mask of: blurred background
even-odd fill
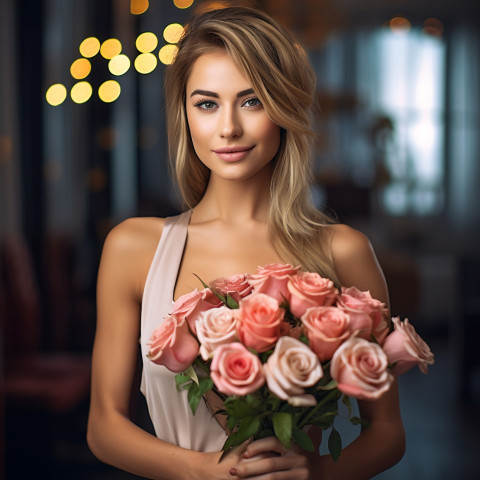
[[[163,69],[170,62],[186,19],[196,10],[231,4],[253,5],[267,11],[290,29],[307,50],[317,74],[320,113],[316,121],[318,136],[315,154],[316,183],[312,191],[317,206],[335,211],[339,218],[369,235],[389,283],[393,315],[409,317],[436,354],[436,362],[426,377],[413,370],[400,379],[402,411],[407,432],[407,453],[400,463],[376,479],[475,479],[480,475],[479,447],[480,363],[477,356],[480,313],[480,139],[480,20],[474,0],[273,0],[230,2],[210,2],[198,0],[0,0],[0,478],[134,479],[96,460],[85,445],[85,430],[88,407],[90,355],[95,328],[95,281],[101,248],[108,230],[129,216],[163,216],[177,214],[181,207],[167,172],[163,88]],[[132,415],[138,423],[150,429],[142,396],[132,394]],[[344,440],[356,434],[345,425]]]

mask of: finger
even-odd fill
[[[242,478],[248,478],[260,475],[274,472],[291,471],[297,469],[307,469],[308,465],[306,457],[299,455],[285,455],[287,456],[257,457],[241,460],[236,467],[237,475]],[[290,478],[297,480],[296,476]]]
[[[293,469],[273,472],[269,472],[262,474],[257,474],[245,476],[238,474],[238,478],[248,478],[248,480],[309,480],[310,476],[308,469],[304,468],[299,468]]]
[[[258,440],[251,442],[247,447],[242,455],[243,458],[247,458],[252,457],[264,452],[275,452],[281,455],[286,453],[288,451],[279,441],[276,437],[271,436]]]

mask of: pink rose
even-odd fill
[[[275,299],[263,293],[259,293],[250,295],[241,301],[239,307],[237,329],[240,341],[247,347],[255,349],[258,352],[264,352],[270,349],[275,343],[280,336],[281,326],[285,311],[281,308]]]
[[[306,394],[304,389],[315,385],[317,381],[323,377],[323,371],[318,358],[304,343],[291,337],[286,336],[280,338],[277,343],[274,352],[268,359],[264,367],[267,384],[271,392],[281,399],[286,400],[293,406],[313,406],[317,403],[315,397],[310,394]]]
[[[205,361],[212,356],[213,351],[220,345],[233,342],[237,334],[236,330],[237,318],[236,318],[238,310],[233,310],[225,306],[212,309],[200,313],[199,317],[196,321],[196,330],[198,338],[200,342],[200,354]]]
[[[265,377],[263,372],[262,365],[258,357],[249,351],[239,342],[221,345],[215,350],[211,366],[211,377],[215,385],[219,391],[227,395],[247,395],[259,389],[265,382]]]
[[[174,302],[172,314],[182,318],[186,318],[189,326],[195,334],[195,322],[201,312],[220,306],[222,302],[209,288],[198,291],[197,289],[180,297]]]
[[[226,278],[222,277],[216,279],[210,283],[210,288],[214,291],[221,293],[225,297],[228,293],[238,304],[240,300],[248,295],[252,292],[253,288],[248,282],[246,274],[237,274]]]
[[[434,365],[434,356],[426,342],[417,334],[414,327],[410,324],[408,318],[401,322],[399,317],[393,318],[394,330],[386,339],[383,346],[385,352],[390,363],[396,363],[392,370],[396,374],[403,374],[417,364],[422,373],[426,374],[428,370],[428,365]]]
[[[299,272],[297,275],[290,277],[287,285],[290,296],[290,303],[289,301],[290,310],[295,317],[301,317],[308,308],[319,306],[328,306],[334,303],[338,291],[331,280],[321,277],[318,273],[304,272]]]
[[[330,373],[332,377],[337,383],[338,389],[347,395],[360,399],[374,400],[379,398],[382,394],[388,390],[393,380],[393,376],[388,370],[388,359],[381,347],[377,344],[358,337],[350,337],[337,349],[332,358],[330,366]]]
[[[198,354],[199,350],[199,346],[197,342],[190,332],[185,318],[180,318],[172,315],[166,317],[153,333],[147,345],[150,347],[147,357],[156,364],[163,365],[170,370],[177,373],[183,371],[191,365]]]
[[[350,315],[350,328],[352,332],[365,339],[370,340],[372,334],[374,335],[378,343],[382,344],[389,330],[385,317],[387,313],[385,304],[376,299],[372,298],[369,291],[361,291],[354,287],[347,288],[343,287],[342,292],[337,298],[337,306]]]
[[[308,309],[301,318],[305,332],[309,340],[310,347],[316,354],[321,362],[331,359],[332,356],[336,350],[351,334],[349,327],[349,315],[342,310],[332,306],[321,306]]]
[[[281,304],[285,299],[289,300],[289,293],[287,285],[290,277],[296,275],[300,267],[294,267],[289,264],[270,264],[263,267],[258,267],[256,275],[248,275],[248,281],[253,286],[255,293],[264,293],[276,299]]]

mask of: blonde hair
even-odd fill
[[[197,157],[190,136],[185,109],[186,99],[186,84],[194,61],[203,54],[217,48],[224,48],[248,79],[271,119],[281,127],[281,143],[276,157],[270,186],[271,198],[269,224],[270,239],[282,258],[309,271],[315,271],[330,278],[338,284],[338,278],[332,260],[329,235],[324,227],[333,222],[329,217],[316,209],[311,202],[309,192],[312,173],[312,162],[311,149],[314,135],[310,125],[314,106],[315,76],[304,50],[294,42],[289,33],[270,17],[260,11],[245,7],[230,7],[224,9],[209,11],[193,19],[187,26],[178,46],[178,51],[174,62],[166,68],[165,85],[170,164],[185,203],[190,209],[199,202],[205,192],[209,178],[209,171]]]

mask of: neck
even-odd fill
[[[264,222],[268,222],[270,202],[270,184],[272,172],[271,164],[253,177],[246,180],[227,180],[211,174],[205,194],[194,210],[194,214],[198,218],[206,221],[215,219],[234,224],[239,224],[253,220]]]

